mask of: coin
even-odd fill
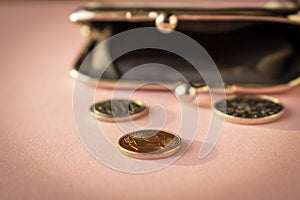
[[[107,100],[96,103],[90,107],[90,110],[93,115],[97,118],[103,121],[111,122],[120,121],[125,121],[135,119],[139,117],[140,117],[146,113],[146,108],[142,102],[140,101],[135,101],[123,99],[115,99],[111,100]]]
[[[127,156],[138,159],[157,159],[167,157],[172,155],[179,151],[181,147],[181,138],[174,133],[162,130],[142,130],[138,131],[123,135],[118,142],[118,147],[121,153]]]
[[[255,95],[251,96],[243,95],[236,95],[238,96],[233,96],[219,101],[214,104],[214,110],[216,114],[220,116],[225,117],[225,120],[233,123],[242,124],[259,124],[272,122],[279,119],[283,115],[284,111],[284,106],[280,103],[278,99],[272,97],[261,95]]]

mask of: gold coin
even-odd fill
[[[269,123],[279,119],[284,113],[284,106],[280,103],[278,99],[272,97],[261,95],[236,95],[238,96],[233,96],[219,101],[214,104],[214,110],[216,114],[220,116],[225,117],[225,121],[228,121],[233,123],[250,125],[253,124],[258,124]]]
[[[142,130],[138,131],[123,135],[118,142],[118,147],[121,153],[127,156],[138,159],[155,159],[167,157],[172,155],[179,151],[181,147],[181,138],[177,135],[173,133],[162,130]]]
[[[140,101],[136,101],[121,99],[115,99],[111,100],[108,100],[100,102],[97,103],[91,106],[90,109],[91,113],[97,118],[103,121],[111,122],[132,120],[140,117],[146,113],[146,108],[142,102]]]

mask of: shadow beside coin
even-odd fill
[[[209,144],[197,141],[193,141],[193,142],[189,148],[186,151],[177,161],[172,164],[175,165],[182,165],[186,166],[191,165],[195,165],[204,164],[213,160],[217,157],[219,153],[215,146],[210,153],[204,158],[203,159],[199,159],[199,153],[201,146],[206,145],[211,145]],[[182,143],[185,144],[190,143],[185,141]],[[183,148],[185,148],[184,146]]]

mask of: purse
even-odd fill
[[[139,2],[122,1],[93,2],[78,9],[70,15],[70,20],[82,25],[82,33],[86,36],[87,43],[81,52],[70,73],[72,77],[77,77],[87,82],[98,83],[97,72],[105,67],[101,61],[101,52],[97,52],[96,45],[114,35],[127,30],[144,27],[155,27],[166,34],[173,29],[187,35],[197,41],[209,54],[216,64],[225,83],[229,85],[255,92],[262,88],[279,88],[283,91],[300,85],[300,5],[299,1],[286,0],[256,1],[252,0],[244,1],[203,1],[191,2],[178,1],[166,2],[153,1],[149,2],[145,1]],[[104,71],[99,86],[104,87],[113,87],[115,82],[124,74],[136,66],[149,63],[160,63],[171,67],[183,74],[192,85],[203,87],[203,80],[200,74],[184,59],[170,52],[158,49],[140,49],[126,53],[117,59]],[[129,87],[144,80],[151,81],[168,82],[174,85],[177,81],[175,77],[166,76],[158,71],[157,73],[152,71],[149,76],[141,77],[129,77],[123,87]],[[107,46],[106,52],[110,55],[110,50],[113,45],[118,45],[112,43]],[[153,70],[149,66],[149,71]]]

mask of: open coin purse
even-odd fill
[[[101,62],[101,54],[95,50],[83,64],[83,60],[94,48],[99,43],[109,37],[126,30],[143,27],[155,27],[161,31],[173,29],[189,36],[198,42],[207,51],[218,67],[224,82],[230,84],[248,86],[269,86],[290,84],[294,85],[299,83],[300,69],[300,7],[298,1],[231,1],[213,1],[181,2],[176,1],[163,3],[157,2],[132,3],[128,2],[94,2],[78,9],[70,15],[70,20],[83,25],[82,32],[86,37],[87,43],[81,52],[71,72],[72,76],[77,77],[80,72],[82,80],[92,82],[98,80],[97,71],[104,67]],[[149,63],[160,63],[171,67],[179,71],[192,83],[201,82],[201,77],[187,61],[172,53],[157,49],[139,49],[123,55],[113,62],[103,74],[100,85],[104,87],[110,87],[126,72],[136,66]],[[133,77],[127,80],[131,85],[142,80],[150,80],[175,83],[177,79],[157,72],[151,71],[152,76],[142,77]],[[110,45],[107,45],[107,53],[110,54]],[[161,34],[173,34],[167,31]]]

